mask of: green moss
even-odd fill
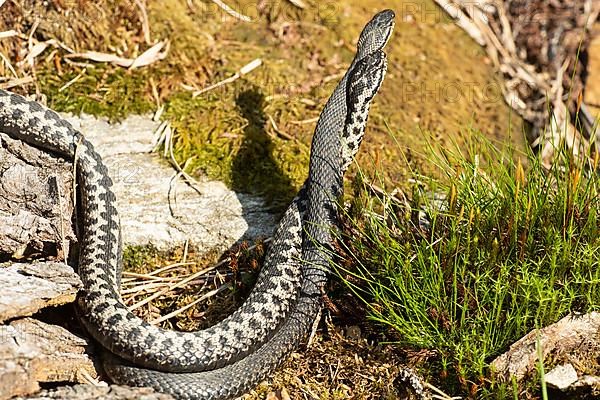
[[[169,57],[151,66],[130,71],[109,65],[94,63],[85,68],[61,62],[61,73],[57,73],[55,63],[47,62],[39,65],[38,79],[51,107],[60,111],[83,112],[119,120],[130,114],[154,112],[156,95],[165,107],[164,117],[176,130],[174,145],[175,158],[182,164],[189,161],[187,171],[223,181],[235,190],[264,195],[275,209],[282,209],[306,177],[309,145],[316,118],[351,59],[356,38],[368,16],[381,6],[377,2],[315,4],[302,10],[286,2],[272,2],[258,7],[232,1],[230,6],[251,16],[254,21],[250,24],[228,17],[214,4],[195,5],[192,9],[183,6],[179,0],[167,0],[163,2],[147,2],[152,38],[170,40]],[[418,0],[410,8],[389,4],[405,17],[411,15],[419,24],[407,23],[399,18],[395,36],[388,45],[389,73],[372,109],[364,146],[357,158],[368,178],[386,183],[406,182],[409,175],[407,166],[427,172],[431,169],[427,159],[422,156],[427,146],[422,129],[451,142],[463,126],[471,124],[493,136],[508,132],[509,112],[501,97],[490,99],[480,93],[481,89],[497,84],[491,68],[484,63],[485,53],[436,10],[432,0]],[[254,58],[262,58],[263,64],[242,79],[194,98],[181,84],[203,88],[229,77]],[[82,37],[79,49],[93,49],[94,42]],[[129,57],[140,53],[131,51],[137,43],[127,45]],[[473,60],[465,64],[464,57],[456,57],[457,51]],[[66,84],[76,78],[75,82],[64,90]],[[390,131],[403,133],[392,137]],[[381,171],[379,178],[372,171]]]
[[[182,162],[193,157],[190,165],[193,170],[201,169],[208,177],[223,180],[237,191],[258,193],[264,196],[277,207],[289,201],[306,175],[307,154],[302,143],[277,139],[267,128],[267,117],[265,113],[265,97],[259,88],[243,81],[238,87],[240,92],[233,90],[216,100],[213,94],[204,99],[192,99],[189,94],[181,93],[168,102],[166,117],[178,132],[175,147],[177,156]]]
[[[120,120],[131,114],[140,114],[147,113],[153,110],[153,104],[146,94],[149,77],[153,71],[130,71],[105,65],[89,66],[83,70],[75,69],[69,70],[58,76],[54,70],[45,68],[38,73],[38,79],[48,97],[48,105],[58,111],[75,113],[73,114],[88,113],[94,115],[108,117],[111,121]],[[65,85],[74,80],[68,88],[61,90]]]
[[[145,273],[154,269],[155,269],[157,261],[161,256],[159,251],[153,246],[149,245],[147,246],[128,246],[123,249],[123,264],[124,270],[139,273]]]

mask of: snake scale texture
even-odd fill
[[[104,368],[114,382],[138,386],[149,386],[180,399],[230,399],[250,389],[276,369],[307,335],[321,306],[320,301],[330,259],[331,229],[336,226],[337,201],[342,191],[343,174],[355,155],[362,139],[371,101],[381,85],[386,69],[386,57],[382,50],[394,29],[394,12],[386,10],[374,16],[361,33],[353,62],[328,101],[318,121],[312,144],[308,179],[282,217],[253,290],[240,308],[219,323],[205,330],[184,333],[161,329],[151,325],[133,315],[122,302],[119,291],[122,268],[121,234],[112,181],[101,158],[84,136],[53,111],[13,93],[0,90],[0,131],[38,147],[75,160],[81,203],[78,218],[82,227],[78,271],[83,283],[77,302],[78,317],[89,333],[104,349]]]

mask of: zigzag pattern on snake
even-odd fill
[[[376,15],[367,25],[361,34],[355,59],[323,110],[313,139],[309,178],[282,218],[255,287],[245,303],[234,313],[220,323],[206,330],[189,333],[174,332],[156,328],[133,316],[122,303],[118,292],[121,270],[121,245],[118,215],[107,169],[91,144],[69,124],[52,111],[12,93],[0,90],[0,130],[34,145],[72,158],[77,151],[77,167],[82,203],[80,218],[83,229],[79,266],[84,289],[78,298],[79,317],[92,336],[111,352],[123,357],[133,365],[107,354],[106,370],[116,382],[153,387],[182,399],[220,399],[235,396],[250,388],[274,370],[305,336],[320,306],[320,289],[326,278],[327,258],[315,243],[326,246],[331,242],[329,231],[334,224],[335,202],[340,192],[343,173],[357,150],[362,137],[370,102],[380,85],[385,71],[385,56],[381,51],[392,31],[394,14],[387,10]]]

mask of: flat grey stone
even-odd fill
[[[120,215],[124,243],[131,245],[143,245],[152,244],[162,250],[183,244],[187,239],[198,251],[225,250],[241,239],[252,239],[270,236],[276,224],[275,215],[265,211],[265,201],[258,197],[234,192],[218,181],[201,181],[198,186],[200,194],[180,179],[173,180],[176,171],[164,160],[155,154],[150,154],[154,132],[160,124],[145,116],[131,116],[119,123],[111,124],[106,120],[84,115],[77,117],[65,115],[67,119],[91,141],[102,156],[109,169],[115,184],[114,188]]]

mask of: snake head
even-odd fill
[[[362,31],[358,41],[357,50],[357,58],[361,59],[370,54],[382,49],[388,41],[393,31],[395,24],[395,15],[394,11],[387,9],[376,14],[367,24]]]

